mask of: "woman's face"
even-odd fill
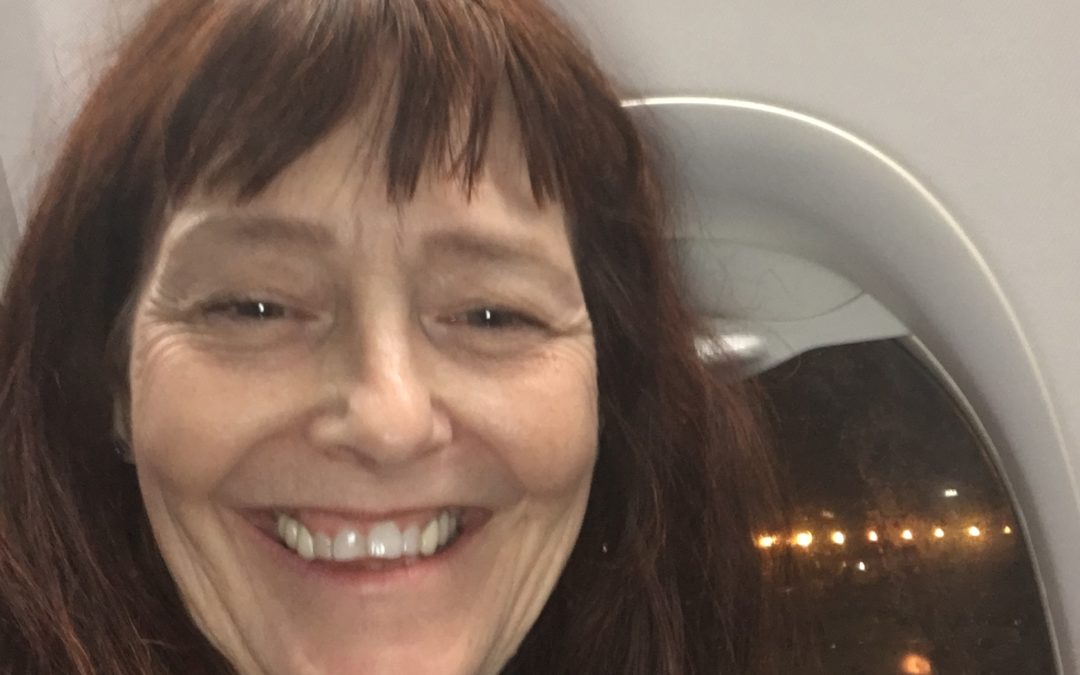
[[[523,639],[553,588],[580,530],[596,453],[596,374],[593,338],[561,208],[535,205],[511,121],[501,116],[493,129],[486,174],[470,201],[455,183],[424,177],[414,200],[393,206],[356,128],[339,130],[293,166],[259,197],[241,207],[224,198],[195,198],[172,214],[137,303],[130,365],[132,442],[141,490],[158,545],[192,616],[217,647],[244,673],[489,673],[498,671]]]

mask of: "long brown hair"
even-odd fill
[[[593,489],[581,535],[555,591],[506,671],[516,673],[623,673],[654,675],[783,671],[774,661],[789,631],[774,603],[750,534],[757,523],[772,520],[778,503],[753,395],[740,385],[722,383],[703,366],[694,350],[695,320],[679,298],[664,240],[665,207],[642,140],[588,53],[555,16],[537,2],[521,0],[166,0],[147,15],[84,105],[33,209],[4,296],[0,335],[0,671],[11,673],[193,673],[231,670],[189,619],[148,528],[134,472],[112,454],[112,401],[123,394],[111,372],[110,335],[124,334],[125,308],[169,204],[180,202],[197,184],[230,185],[244,199],[254,196],[300,155],[361,109],[385,105],[391,122],[383,166],[392,200],[409,200],[425,167],[443,169],[469,188],[481,170],[498,87],[510,85],[535,198],[563,202],[570,218],[575,255],[597,342],[602,429]],[[398,96],[383,102],[374,83],[388,72]]]

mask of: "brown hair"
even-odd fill
[[[569,213],[577,265],[596,334],[602,428],[593,488],[581,535],[555,591],[506,671],[516,673],[629,673],[784,672],[774,661],[789,634],[771,597],[751,535],[754,524],[772,517],[777,501],[751,392],[712,377],[694,353],[694,320],[678,296],[664,238],[665,208],[642,141],[605,77],[561,22],[537,2],[518,0],[167,0],[150,12],[88,99],[38,199],[5,291],[0,337],[0,673],[226,673],[230,668],[190,620],[149,531],[134,472],[113,455],[109,332],[125,329],[123,312],[168,205],[181,201],[200,181],[234,186],[243,200],[257,194],[289,164],[360,109],[380,105],[371,82],[389,69],[396,85],[384,164],[391,199],[408,200],[425,166],[438,165],[470,187],[481,168],[498,87],[510,84],[535,197],[562,201]]]

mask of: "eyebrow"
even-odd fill
[[[479,264],[514,265],[539,268],[557,273],[562,281],[570,281],[566,277],[573,273],[550,258],[539,247],[529,246],[527,242],[522,242],[476,233],[466,229],[454,229],[435,233],[429,236],[425,244],[429,258],[439,256],[450,256],[473,261]]]
[[[206,236],[249,245],[280,244],[325,249],[330,249],[335,245],[336,239],[333,232],[327,228],[316,223],[299,218],[262,214],[219,213],[206,216],[184,230],[179,236],[176,243],[180,244],[190,239]]]
[[[320,223],[296,217],[258,213],[239,213],[226,211],[207,215],[188,226],[177,236],[173,249],[182,249],[189,243],[205,237],[232,242],[243,245],[274,245],[299,246],[321,250],[333,250],[339,243],[333,231]],[[576,269],[568,269],[551,258],[540,247],[499,234],[481,233],[465,226],[438,230],[425,238],[423,246],[426,259],[453,257],[480,265],[515,266],[535,269],[553,276],[557,282],[576,286]]]

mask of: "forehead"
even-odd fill
[[[389,202],[385,167],[388,132],[380,117],[369,112],[340,126],[289,166],[259,194],[241,204],[224,190],[196,192],[168,224],[163,242],[166,253],[181,241],[226,236],[202,216],[215,212],[255,215],[245,226],[248,241],[258,241],[261,227],[271,236],[275,219],[315,225],[306,242],[332,246],[355,243],[357,238],[392,231],[399,240],[470,230],[472,235],[515,240],[517,244],[536,247],[538,253],[565,254],[569,244],[564,208],[557,201],[536,201],[510,101],[504,98],[494,112],[482,169],[470,192],[462,180],[433,160],[422,173],[414,196],[398,203]],[[228,235],[236,240],[236,227]]]
[[[356,207],[351,200],[385,200],[388,193],[386,177],[386,134],[364,119],[341,126],[286,169],[256,200],[265,203],[292,203],[295,207],[320,211],[332,210],[343,215]],[[405,207],[408,202],[438,201],[444,205],[467,208],[496,199],[516,211],[541,211],[533,193],[523,151],[512,116],[504,109],[495,115],[481,173],[472,193],[467,192],[463,183],[433,157],[421,174],[416,194],[400,206]]]

